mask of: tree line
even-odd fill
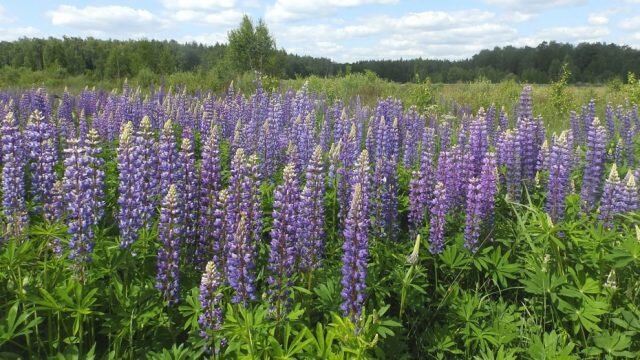
[[[615,79],[626,81],[628,72],[640,73],[640,51],[627,46],[603,43],[583,43],[576,45],[551,41],[542,43],[535,47],[522,47],[506,46],[483,50],[467,59],[459,60],[410,59],[390,60],[370,60],[351,63],[338,63],[329,59],[291,54],[282,49],[277,49],[275,41],[262,21],[255,24],[246,16],[238,28],[230,31],[227,44],[204,45],[197,43],[179,43],[174,40],[102,40],[94,38],[65,37],[61,38],[22,38],[18,40],[0,42],[0,67],[5,71],[16,69],[36,71],[48,71],[59,77],[83,75],[102,80],[130,78],[143,74],[160,76],[183,72],[214,72],[220,74],[241,73],[254,70],[279,78],[293,78],[314,75],[323,77],[370,71],[385,79],[398,82],[412,82],[429,77],[435,83],[469,82],[481,78],[496,82],[509,79],[531,83],[549,83],[558,77],[563,64],[567,63],[572,74],[571,83],[602,83]]]

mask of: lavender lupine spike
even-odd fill
[[[198,245],[195,250],[196,263],[200,266],[213,256],[213,247],[216,216],[215,215],[218,203],[218,194],[221,188],[220,139],[220,128],[216,125],[210,131],[203,145],[202,158],[199,174],[200,181],[199,196],[199,215],[198,238]]]
[[[28,220],[25,202],[25,191],[24,178],[25,174],[24,139],[13,112],[8,112],[4,118],[2,124],[1,134],[2,162],[2,209],[4,217],[7,222],[7,236],[16,237],[22,235],[28,224]]]
[[[533,119],[532,112],[532,87],[528,85],[523,88],[520,97],[519,106],[518,117],[522,119]]]
[[[601,126],[597,117],[595,117],[587,132],[586,143],[587,150],[586,151],[585,166],[580,195],[583,211],[589,212],[595,209],[597,197],[601,190],[604,177],[604,168],[606,157],[606,133],[604,127]]]
[[[188,249],[187,255],[190,261],[195,261],[196,247],[198,243],[197,238],[197,234],[198,212],[199,208],[198,203],[198,184],[196,175],[194,150],[192,141],[187,137],[183,138],[178,158],[182,166],[181,173],[181,179],[176,185],[181,196],[184,216],[184,235]]]
[[[202,311],[198,319],[200,327],[200,336],[205,339],[205,351],[214,356],[218,354],[219,350],[216,345],[216,341],[220,341],[219,347],[223,347],[225,342],[224,339],[217,339],[212,335],[219,331],[224,320],[222,306],[223,295],[220,291],[220,286],[222,282],[222,278],[213,261],[209,261],[206,265],[205,269],[202,275],[199,292],[199,299]]]
[[[211,251],[213,255],[213,260],[219,269],[226,269],[226,261],[227,259],[225,251],[228,249],[227,244],[230,237],[228,234],[230,228],[226,223],[228,195],[227,189],[222,189],[218,194],[218,196],[213,215],[212,238]]]
[[[548,170],[550,150],[548,140],[545,140],[542,145],[539,152],[536,167],[536,169],[538,173],[543,171]]]
[[[430,209],[430,252],[433,254],[440,254],[444,248],[444,233],[446,221],[446,216],[448,209],[446,189],[445,185],[439,181],[435,184],[433,200],[432,198]]]
[[[420,167],[418,171],[414,171],[410,183],[410,192],[409,197],[410,205],[409,220],[413,227],[417,227],[421,225],[433,196],[433,189],[435,176],[433,166],[433,158],[432,145],[431,141],[423,141],[421,149]]]
[[[480,215],[483,221],[491,223],[493,221],[493,217],[495,202],[495,198],[498,189],[497,186],[497,165],[496,154],[493,152],[487,152],[483,159],[483,163],[479,180],[479,184],[481,191],[479,196],[479,200],[481,204],[480,209]]]
[[[141,176],[139,155],[137,149],[134,144],[133,134],[133,124],[130,121],[123,126],[120,136],[117,159],[118,160],[119,182],[118,190],[119,194],[118,198],[119,212],[118,217],[120,233],[120,245],[123,249],[127,248],[137,240],[138,232],[142,226],[142,207],[140,207],[143,182]]]
[[[553,143],[550,152],[548,190],[545,209],[553,222],[558,222],[564,218],[565,208],[565,199],[569,192],[570,188],[571,156],[571,150],[568,145],[567,138],[567,133],[565,130]]]
[[[150,118],[146,115],[141,121],[139,130],[136,132],[135,143],[136,151],[139,155],[138,161],[141,174],[141,192],[140,197],[141,219],[143,223],[148,225],[150,220],[156,213],[156,205],[159,201],[158,196],[159,196],[158,157],[158,144],[155,140]]]
[[[343,261],[342,276],[342,290],[341,294],[343,299],[341,306],[341,310],[345,316],[349,316],[353,321],[357,321],[360,317],[365,297],[368,256],[368,229],[369,225],[368,212],[368,195],[363,191],[362,184],[358,182],[353,187],[350,210],[346,221],[345,222],[343,252],[342,263]]]
[[[613,150],[613,162],[618,166],[622,166],[623,158],[623,152],[624,146],[623,141],[620,137]]]
[[[227,278],[230,285],[234,292],[232,299],[232,303],[240,303],[247,305],[249,301],[255,299],[255,284],[254,266],[255,249],[251,242],[251,233],[248,227],[248,214],[244,211],[240,216],[232,241],[228,244],[227,261]]]
[[[69,241],[70,257],[82,269],[82,264],[89,261],[93,248],[93,242],[95,218],[93,210],[95,206],[94,201],[94,192],[92,180],[94,176],[88,147],[75,138],[67,140],[67,147],[64,151],[65,155],[64,163],[65,167],[63,183],[64,200],[68,214],[67,223],[71,237]],[[84,273],[80,272],[79,277],[83,278]]]
[[[169,305],[179,302],[179,288],[180,250],[184,235],[184,217],[181,212],[180,199],[176,186],[172,183],[169,187],[162,203],[158,228],[158,239],[161,244],[158,251],[157,260],[157,266],[156,287],[161,291],[163,299]]]
[[[325,192],[324,173],[322,159],[322,148],[318,144],[307,167],[306,174],[306,182],[301,194],[300,203],[300,214],[299,219],[300,225],[298,238],[304,242],[302,248],[301,255],[301,268],[309,272],[317,269],[320,265],[324,254],[325,246],[324,213],[324,204],[323,206]]]
[[[623,211],[624,205],[622,201],[622,185],[617,170],[616,164],[613,164],[608,177],[605,181],[599,209],[598,220],[601,221],[606,228],[612,228],[614,215],[615,215]]]
[[[471,120],[469,131],[469,149],[472,156],[473,172],[472,176],[479,176],[483,161],[483,158],[487,151],[489,144],[487,125],[486,119],[480,111],[478,117]]]
[[[464,233],[464,247],[472,251],[476,251],[478,246],[482,221],[482,208],[481,193],[482,191],[479,179],[475,177],[469,179],[467,187],[465,224]]]
[[[634,136],[634,132],[632,126],[631,120],[631,116],[630,112],[625,112],[627,113],[622,114],[620,132],[620,136],[624,143],[624,149],[626,157],[628,167],[633,167],[635,158]]]
[[[528,186],[532,185],[536,172],[536,166],[540,144],[537,143],[538,139],[538,128],[536,120],[528,117],[522,117],[518,119],[518,127],[515,136],[517,141],[515,150],[519,150],[520,156],[522,181]]]
[[[46,121],[44,114],[36,109],[30,116],[26,129],[26,138],[28,145],[29,158],[31,161],[31,184],[34,201],[40,205],[46,206],[51,197],[51,190],[56,179],[55,168],[58,159],[57,148],[55,141],[56,137],[55,130],[52,124]],[[50,218],[50,214],[46,214],[46,218]]]
[[[104,167],[104,160],[100,157],[101,153],[101,149],[99,145],[99,137],[97,132],[95,129],[91,129],[88,134],[86,142],[87,146],[87,155],[89,159],[89,165],[91,169],[90,185],[92,190],[92,202],[94,205],[92,211],[94,224],[98,223],[104,214],[104,208],[105,204],[104,199],[104,180],[105,176]]]
[[[269,276],[267,280],[269,284],[269,292],[276,316],[278,320],[286,311],[288,298],[290,293],[291,279],[297,263],[300,261],[300,246],[303,240],[299,238],[298,226],[299,206],[300,191],[294,164],[290,162],[283,170],[283,183],[276,188],[274,196],[273,213],[273,225],[271,231],[271,239],[269,255]]]
[[[503,135],[500,142],[497,144],[498,152],[499,164],[505,166],[506,170],[504,177],[504,183],[506,184],[507,194],[512,201],[519,201],[521,194],[521,171],[520,152],[516,140],[517,137],[512,130],[507,130]]]
[[[182,165],[179,160],[177,145],[171,120],[167,120],[164,125],[160,138],[158,158],[159,184],[159,194],[163,199],[171,185],[178,184],[182,179]]]
[[[611,142],[614,138],[615,136],[615,132],[614,111],[612,105],[608,102],[605,109],[605,116],[607,132],[607,142]]]
[[[639,200],[638,186],[637,186],[634,174],[630,171],[628,171],[624,182],[624,186],[621,187],[621,197],[624,208],[623,212],[631,212],[638,211],[640,207],[639,206],[640,198]]]
[[[505,130],[509,129],[509,121],[507,113],[505,110],[504,105],[501,109],[499,117],[499,127],[501,131],[502,132],[507,131]]]

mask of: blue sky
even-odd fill
[[[472,1],[394,0],[149,0],[133,1],[104,0],[88,1],[60,0],[42,1],[22,0],[18,1],[0,1],[0,40],[11,40],[21,37],[71,36],[126,39],[131,38],[173,39],[181,42],[193,41],[210,44],[225,42],[227,32],[237,26],[243,14],[265,20],[279,47],[298,54],[328,57],[338,61],[354,61],[364,59],[430,58],[457,59],[469,57],[483,48],[508,45],[536,45],[545,39],[572,43],[600,41],[618,43],[640,48],[640,0],[589,1],[585,0],[485,0]]]

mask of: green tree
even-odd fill
[[[275,57],[275,41],[271,36],[264,22],[260,20],[255,28],[250,17],[245,14],[239,27],[229,32],[228,37],[228,55],[233,65],[238,71],[242,72],[250,70],[256,70],[262,72],[269,63]]]

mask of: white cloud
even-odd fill
[[[25,27],[5,28],[0,28],[0,41],[10,41],[18,39],[24,37],[33,37],[40,36],[41,34],[40,30],[34,27],[29,26]]]
[[[170,18],[176,21],[194,23],[217,26],[223,26],[227,27],[232,26],[237,26],[242,19],[243,13],[234,9],[227,9],[221,11],[209,13],[192,10],[180,10],[174,13],[169,14]]]
[[[538,11],[542,10],[568,6],[581,5],[586,3],[586,0],[484,0],[484,2],[490,5],[494,5],[504,7],[510,9],[523,10],[533,10]]]
[[[267,7],[265,14],[267,21],[272,22],[281,22],[293,20],[299,20],[307,18],[315,18],[327,16],[335,13],[338,8],[354,7],[372,4],[396,4],[398,0],[306,0],[278,0],[271,6]]]
[[[633,16],[635,17],[626,18],[621,21],[620,26],[622,29],[629,30],[636,30],[640,29],[640,16]]]
[[[418,57],[441,58],[465,58],[484,48],[509,44],[518,38],[517,30],[507,24],[500,23],[493,13],[475,9],[448,12],[440,11],[431,11],[408,13],[398,17],[384,16],[365,17],[346,24],[324,24],[289,26],[281,25],[273,28],[276,39],[290,52],[327,57],[340,61],[351,61],[372,58],[407,58]]]
[[[2,4],[0,4],[0,23],[11,23],[15,21],[15,18],[7,14],[6,10]]]
[[[169,9],[176,9],[189,10],[198,9],[203,10],[221,8],[232,8],[235,4],[235,0],[162,0],[163,6]]]
[[[58,26],[65,26],[88,31],[93,33],[114,32],[118,33],[139,31],[144,30],[152,30],[160,26],[164,26],[165,22],[147,10],[130,8],[130,7],[114,5],[102,6],[88,6],[83,8],[67,5],[61,5],[56,9],[45,13],[50,19],[52,24]]]
[[[602,41],[611,33],[607,26],[587,26],[561,27],[552,27],[543,29],[532,35],[531,36],[519,38],[513,45],[521,45],[535,46],[544,41],[555,40],[553,41],[574,43],[587,42],[595,42]]]
[[[609,23],[609,19],[607,16],[594,14],[590,14],[588,17],[588,23],[591,25],[606,25]]]
[[[195,35],[191,35],[185,36],[180,39],[180,42],[184,42],[188,43],[193,42],[212,45],[218,43],[225,43],[227,39],[227,34],[223,32],[218,32],[214,33],[211,33]]]

